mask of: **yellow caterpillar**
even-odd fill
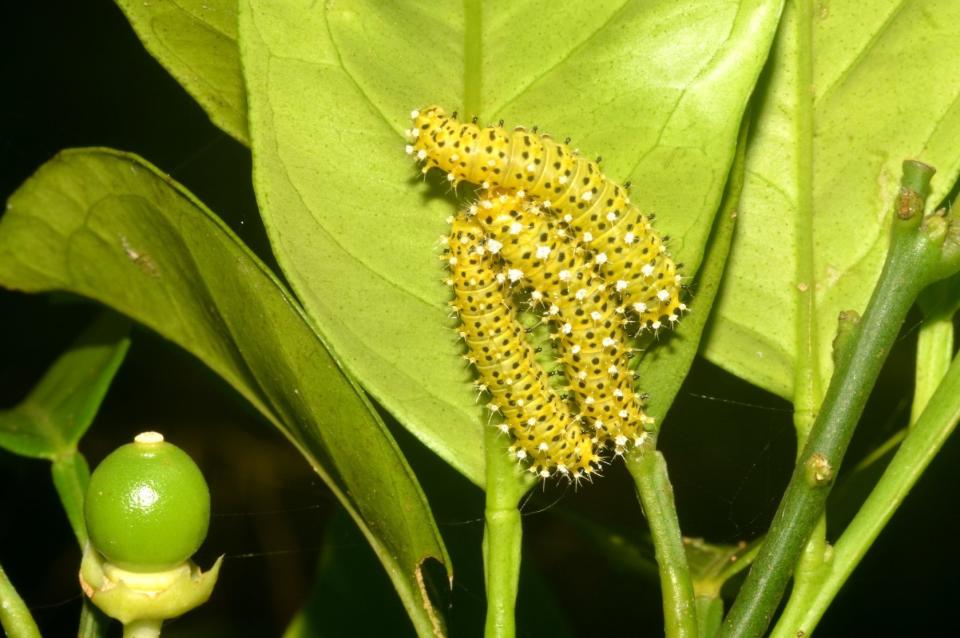
[[[617,293],[621,304],[634,312],[640,326],[656,329],[674,323],[686,308],[680,299],[680,278],[662,240],[654,231],[649,220],[630,200],[626,189],[604,176],[597,163],[579,156],[566,145],[544,135],[518,128],[509,133],[502,125],[481,128],[477,124],[459,121],[435,105],[412,113],[413,127],[408,131],[411,141],[405,151],[421,162],[423,174],[435,167],[447,173],[447,178],[454,186],[463,181],[479,185],[486,189],[530,199],[552,214],[557,223],[598,267],[598,272]]]
[[[476,367],[480,380],[479,387],[491,396],[489,407],[503,417],[501,428],[513,436],[514,444],[510,450],[518,459],[529,462],[529,470],[544,478],[556,472],[578,478],[592,474],[601,460],[595,452],[596,441],[582,427],[565,403],[550,386],[548,376],[536,362],[534,349],[526,340],[514,309],[502,287],[508,285],[494,256],[486,247],[487,242],[483,229],[473,221],[460,216],[453,220],[451,233],[447,241],[451,280],[455,297],[451,304],[461,319],[460,333],[468,348],[468,359]]]
[[[603,175],[597,163],[580,157],[565,144],[520,128],[508,133],[501,125],[484,128],[446,116],[438,106],[412,112],[414,122],[406,152],[416,158],[425,174],[433,167],[443,170],[452,186],[464,181],[481,186],[481,199],[454,218],[447,243],[455,298],[452,304],[462,320],[460,332],[479,376],[478,387],[492,398],[488,407],[502,416],[501,429],[514,437],[510,451],[540,477],[557,473],[578,478],[597,472],[605,447],[619,454],[632,445],[641,445],[653,420],[646,415],[627,362],[631,351],[627,331],[628,323],[655,329],[676,323],[686,307],[680,300],[681,279],[650,219],[631,203],[626,189]],[[551,386],[517,318],[515,306],[521,295],[550,322],[556,352],[567,382],[568,396],[562,398]]]
[[[537,205],[516,195],[493,192],[468,210],[487,234],[487,250],[497,254],[504,260],[508,276],[518,288],[529,290],[531,302],[541,308],[554,329],[554,338],[570,391],[578,406],[579,412],[601,444],[610,444],[618,455],[630,444],[640,444],[645,436],[643,427],[654,422],[643,412],[643,402],[635,390],[633,375],[627,364],[630,350],[623,312],[619,311],[613,290],[607,287],[596,263]]]

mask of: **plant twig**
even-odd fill
[[[0,625],[10,638],[42,638],[39,630],[28,608],[7,577],[2,567],[0,567]]]
[[[839,539],[834,549],[829,571],[819,588],[797,602],[796,608],[803,612],[782,619],[773,635],[785,637],[810,633],[840,589],[956,426],[960,416],[960,358],[956,358],[921,416],[910,430],[888,467],[860,510]]]
[[[922,289],[960,269],[960,232],[955,221],[940,214],[922,215],[934,169],[919,162],[909,161],[904,163],[900,192],[895,200],[890,248],[879,280],[861,321],[850,336],[850,341],[838,354],[834,375],[765,542],[719,634],[724,638],[758,636],[765,631],[777,607],[806,542],[823,512],[827,496],[866,401],[907,312]]]
[[[488,426],[485,430],[486,462],[486,498],[484,535],[482,544],[487,603],[487,610],[484,637],[489,638],[513,638],[515,634],[515,604],[518,587],[521,559],[522,526],[520,512],[518,508],[520,500],[533,483],[529,474],[522,475],[516,462],[508,456],[505,437],[495,428]]]
[[[697,608],[698,634],[701,638],[712,638],[720,628],[723,616],[723,601],[721,597],[717,596],[697,596],[696,601]]]
[[[914,393],[909,426],[902,429],[858,463],[853,472],[871,465],[880,459],[891,456],[908,435],[946,375],[953,355],[953,299],[947,299],[945,304],[930,294],[947,282],[941,282],[924,291],[918,300],[925,317],[918,336]],[[792,638],[799,632],[810,633],[861,557],[856,557],[850,565],[848,556],[837,556],[835,548],[827,547],[820,556],[820,568],[806,587],[798,586],[796,577],[788,602],[771,635],[775,638]],[[873,521],[877,526],[874,534],[865,541],[864,553],[887,521],[887,519]],[[858,521],[867,513],[863,511],[854,520]],[[797,568],[798,572],[805,565],[802,559]]]
[[[659,451],[651,449],[628,457],[629,469],[634,478],[636,490],[648,522],[654,546],[660,577],[666,634],[670,638],[695,638],[698,634],[697,605],[676,511],[665,459]]]

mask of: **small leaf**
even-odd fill
[[[168,177],[135,156],[102,149],[64,152],[46,164],[14,194],[0,223],[0,284],[31,292],[66,290],[98,300],[140,321],[190,351],[231,384],[294,443],[351,514],[385,566],[413,620],[423,634],[442,633],[441,621],[421,590],[418,575],[422,561],[434,557],[449,570],[449,560],[420,487],[392,438],[358,387],[345,377],[317,334],[310,328],[297,304],[270,273],[206,208]]]
[[[205,110],[214,124],[243,144],[247,144],[246,94],[244,88],[237,42],[237,0],[180,0],[176,2],[132,0],[116,0],[146,49],[183,87]]]
[[[763,538],[757,539],[749,543],[743,542],[736,545],[727,545],[711,544],[697,538],[684,538],[684,544],[694,583],[695,590],[698,596],[719,597],[721,588],[725,582],[750,565],[755,557]]]
[[[105,313],[84,331],[70,349],[60,356],[26,398],[12,409],[0,411],[0,447],[19,455],[50,460],[72,456],[79,441],[91,424],[115,374],[123,361],[129,346],[129,321],[112,313]]]
[[[560,3],[530,0],[505,3],[338,2],[338,3],[240,1],[240,44],[250,109],[255,188],[277,259],[315,324],[323,327],[334,351],[367,389],[425,444],[478,485],[483,484],[483,417],[469,386],[471,372],[463,363],[451,327],[436,240],[447,231],[443,220],[464,205],[469,196],[424,185],[403,150],[409,110],[429,104],[464,109],[488,122],[504,117],[509,126],[537,124],[560,139],[571,134],[585,155],[603,155],[605,172],[618,181],[634,180],[638,205],[657,214],[657,229],[672,236],[672,253],[695,273],[718,206],[732,159],[742,113],[768,51],[782,4],[780,0],[707,3],[697,1]]]

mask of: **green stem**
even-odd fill
[[[811,537],[807,542],[796,566],[794,581],[787,604],[773,633],[774,636],[781,625],[790,626],[791,622],[784,619],[795,618],[802,615],[805,611],[806,601],[813,596],[822,585],[823,580],[829,572],[832,556],[832,549],[826,540],[826,516],[821,516]]]
[[[797,145],[797,214],[795,218],[796,246],[796,298],[795,335],[797,347],[794,376],[793,408],[798,453],[802,451],[815,420],[816,410],[823,398],[822,381],[820,371],[816,298],[817,285],[816,276],[814,230],[814,209],[812,189],[802,187],[813,182],[813,105],[812,0],[796,0],[793,25],[796,42],[796,116],[795,120]],[[804,588],[814,586],[813,580],[820,569],[826,544],[826,524],[824,518],[816,527],[801,555],[794,577],[795,587]]]
[[[137,620],[124,625],[123,630],[123,638],[156,638],[160,636],[161,632],[162,620]]]
[[[827,495],[868,397],[907,312],[922,289],[937,279],[947,276],[958,266],[954,246],[945,244],[953,221],[934,215],[923,217],[924,205],[933,169],[917,162],[905,162],[901,190],[895,202],[890,247],[884,267],[861,321],[854,330],[848,345],[838,353],[836,368],[823,402],[764,544],[719,634],[725,638],[761,635],[767,628],[806,544],[823,513]]]
[[[520,500],[532,484],[531,474],[521,475],[517,462],[508,456],[505,436],[496,429],[488,426],[485,430],[486,464],[486,498],[484,538],[482,544],[487,603],[484,638],[513,638],[515,634],[515,604],[518,587],[521,559],[522,527],[520,512],[518,508]]]
[[[81,549],[86,546],[88,539],[84,521],[83,506],[90,473],[89,467],[85,458],[81,453],[75,451],[53,460],[51,470],[54,485],[79,545]],[[111,620],[91,603],[88,598],[84,598],[79,623],[78,638],[104,638],[109,630]]]
[[[712,638],[717,632],[722,624],[723,614],[723,599],[719,596],[698,595],[696,599],[698,634],[699,638]]]
[[[634,479],[636,490],[648,522],[656,556],[660,576],[666,633],[669,638],[686,638],[698,636],[698,624],[696,598],[674,503],[672,487],[669,480],[665,459],[659,451],[649,450],[628,458],[628,467]]]
[[[915,424],[946,373],[953,356],[954,334],[953,318],[949,313],[925,317],[918,336],[916,360],[915,386],[910,423]]]
[[[29,610],[7,577],[2,567],[0,567],[0,623],[9,638],[42,638],[39,630]]]
[[[723,605],[718,589],[702,595],[697,595],[692,579],[676,512],[665,462],[661,454],[654,450],[654,433],[650,435],[649,447],[638,459],[636,454],[629,455],[626,460],[649,523],[663,595],[665,623],[670,635],[713,636],[722,619]],[[744,168],[749,126],[745,124],[742,128],[727,185],[711,237],[697,276],[700,281],[696,296],[698,302],[709,308],[719,288],[734,233],[737,207],[744,180]],[[709,313],[699,313],[682,324],[679,331],[684,332],[683,344],[676,349],[673,371],[648,404],[649,413],[661,422],[677,394],[695,355]]]
[[[915,387],[910,422],[912,428],[949,369],[953,350],[953,322],[949,312],[928,313],[919,331],[916,361]],[[836,590],[824,589],[825,583],[833,583],[838,576],[834,562],[833,548],[825,547],[823,556],[827,558],[812,577],[802,581],[797,577],[804,567],[804,559],[798,564],[794,587],[791,591],[789,600],[772,634],[776,638],[792,638],[799,630],[811,630],[824,611],[815,612],[812,604],[818,600],[828,605],[836,594]],[[856,473],[890,454],[897,448],[910,432],[909,428],[904,428],[858,463],[851,473]],[[846,579],[845,575],[837,585],[837,589]]]
[[[83,605],[81,611],[77,635],[80,638],[105,638],[108,634],[112,620],[99,610],[93,604],[88,598],[84,597]]]
[[[836,544],[829,573],[818,589],[812,592],[796,606],[804,611],[794,617],[782,619],[773,635],[784,638],[804,634],[809,635],[842,586],[956,426],[960,416],[960,356],[954,361],[923,413],[911,429],[874,489]]]
[[[54,460],[51,466],[53,482],[72,529],[81,549],[87,544],[88,539],[84,520],[83,505],[86,491],[90,476],[89,467],[83,455],[78,452],[74,452]]]

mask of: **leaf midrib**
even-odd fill
[[[795,61],[797,67],[795,93],[796,100],[795,137],[796,150],[797,210],[795,224],[797,244],[794,289],[797,311],[795,330],[796,340],[796,365],[794,381],[794,420],[801,440],[809,426],[808,421],[820,399],[821,385],[818,362],[816,307],[816,280],[813,217],[813,168],[814,164],[813,127],[814,114],[813,75],[813,13],[812,0],[796,0]]]

